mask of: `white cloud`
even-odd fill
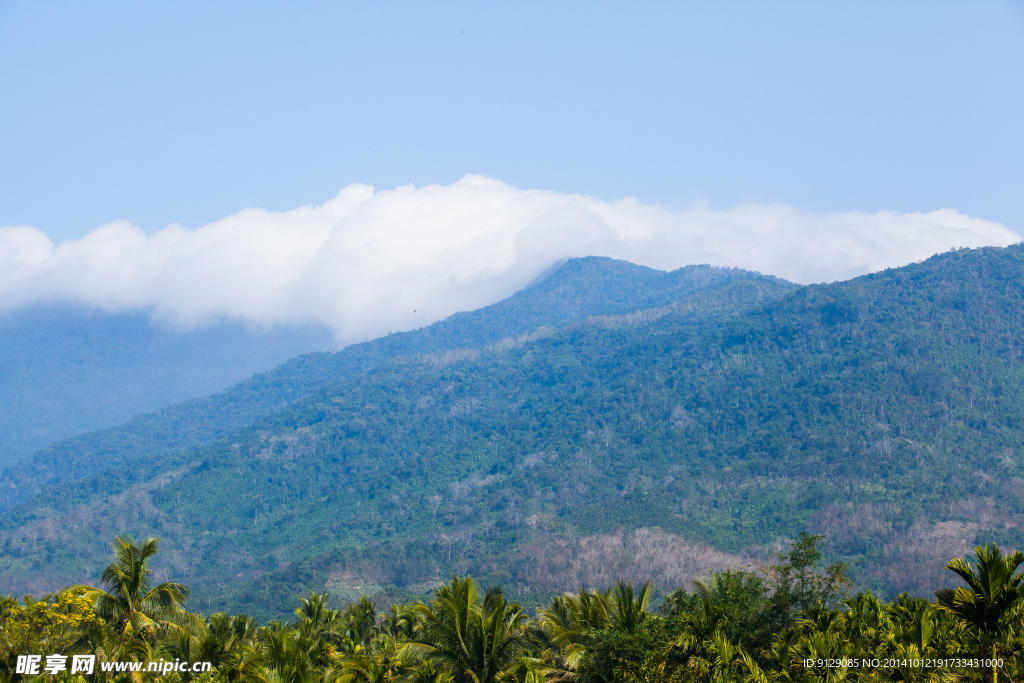
[[[665,270],[695,263],[740,266],[804,283],[838,280],[916,261],[955,246],[1009,245],[1021,239],[1004,226],[946,209],[923,214],[866,213],[812,214],[787,206],[748,206],[726,211],[696,208],[677,213],[629,199],[609,203],[577,195],[515,188],[488,178],[470,175],[449,186],[405,187],[378,192],[365,185],[351,185],[323,205],[276,213],[251,208],[195,230],[173,225],[150,236],[124,221],[102,226],[81,239],[54,245],[43,232],[30,227],[0,227],[0,311],[42,301],[71,301],[108,310],[150,309],[156,318],[187,329],[227,318],[258,326],[322,324],[334,329],[341,344],[427,324],[459,310],[471,310],[511,295],[558,258],[602,254]]]

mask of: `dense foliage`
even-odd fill
[[[130,459],[197,447],[223,437],[287,405],[396,357],[450,352],[489,344],[597,315],[610,315],[663,305],[739,279],[752,279],[773,286],[780,293],[793,288],[793,284],[741,270],[690,265],[668,273],[606,258],[589,257],[569,260],[546,278],[503,301],[472,312],[459,313],[426,327],[347,347],[338,353],[307,353],[209,397],[190,400],[138,416],[120,426],[63,440],[36,453],[29,461],[13,464],[0,474],[0,512],[32,498],[45,486],[97,475]],[[277,332],[259,337],[231,338],[234,328],[194,333],[180,339],[151,327],[144,316],[83,316],[60,310],[47,315],[29,311],[17,314],[19,321],[6,321],[0,334],[0,353],[5,359],[0,375],[0,426],[7,439],[0,447],[0,465],[9,465],[27,442],[41,444],[44,436],[82,432],[89,420],[110,424],[116,416],[126,417],[128,406],[163,404],[180,395],[197,393],[193,384],[212,380],[202,372],[203,363],[216,362],[221,366],[212,375],[220,378],[254,354],[244,347],[261,343],[268,358],[275,353],[274,343],[289,349],[302,342],[302,333]],[[308,333],[307,343],[323,348],[325,342]],[[190,378],[188,373],[199,374],[187,388],[175,388]]]
[[[187,589],[179,584],[153,585],[149,562],[158,545],[151,539],[138,546],[122,536],[115,541],[115,560],[104,572],[104,588],[76,586],[38,600],[0,599],[0,681],[53,680],[52,676],[17,673],[18,657],[29,654],[94,655],[97,662],[90,676],[60,672],[56,680],[294,683],[421,682],[477,683],[571,681],[582,683],[726,682],[785,683],[920,681],[1018,681],[1024,672],[1024,591],[1021,574],[1022,553],[1005,556],[995,546],[976,547],[973,561],[957,557],[947,566],[966,583],[934,602],[902,594],[887,603],[863,591],[850,597],[843,564],[821,567],[820,536],[802,535],[760,572],[730,569],[671,592],[655,610],[650,586],[619,581],[606,590],[585,589],[556,596],[532,616],[495,586],[482,591],[474,579],[456,577],[437,586],[428,600],[381,609],[365,596],[339,609],[323,593],[301,598],[289,622],[274,621],[262,626],[245,614],[214,613],[202,618],[186,610]],[[190,664],[164,676],[148,671],[150,662],[162,667],[167,662]],[[209,662],[209,670],[197,673],[188,670],[196,662]],[[117,673],[132,662],[140,663],[141,672]]]
[[[829,536],[828,560],[846,562],[855,587],[890,599],[902,592],[925,597],[956,582],[944,563],[983,542],[1022,547],[1024,500],[1024,386],[1020,357],[1024,347],[1024,248],[962,250],[847,282],[801,288],[780,297],[777,282],[743,278],[690,295],[671,306],[615,317],[593,318],[525,339],[458,354],[398,358],[323,390],[203,449],[128,460],[96,477],[54,487],[0,519],[0,580],[37,593],[100,573],[106,560],[94,552],[99,540],[127,530],[137,536],[160,534],[174,546],[157,571],[188,577],[194,596],[210,610],[247,611],[260,619],[283,615],[295,591],[327,591],[350,600],[363,592],[400,602],[424,595],[440,576],[473,574],[486,583],[503,585],[522,605],[537,607],[565,590],[612,584],[619,576],[636,584],[683,585],[710,570],[757,564],[801,532]]]

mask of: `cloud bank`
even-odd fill
[[[377,192],[367,185],[350,185],[327,203],[279,213],[250,208],[195,230],[172,225],[149,236],[125,221],[99,227],[83,238],[54,245],[44,232],[25,226],[0,228],[0,311],[41,302],[75,302],[109,311],[150,310],[154,318],[186,330],[228,319],[260,327],[320,324],[332,329],[341,345],[427,324],[458,311],[478,308],[499,300],[522,288],[556,260],[585,255],[609,256],[664,270],[700,263],[747,268],[802,283],[833,281],[916,261],[952,247],[1006,246],[1021,238],[1002,225],[944,209],[928,213],[807,213],[788,206],[746,206],[726,211],[697,207],[679,213],[629,199],[609,203],[578,195],[519,189],[489,178],[470,175],[448,186],[405,187]]]

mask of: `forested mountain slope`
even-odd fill
[[[473,312],[460,313],[424,328],[348,347],[337,353],[304,354],[270,371],[255,376],[213,396],[188,401],[139,416],[120,426],[61,441],[35,454],[30,460],[10,466],[0,474],[0,511],[31,498],[46,485],[92,476],[131,458],[196,447],[226,435],[301,398],[400,355],[439,353],[480,346],[591,316],[619,313],[661,305],[692,293],[739,279],[751,278],[773,282],[781,292],[796,285],[739,269],[690,266],[669,273],[606,258],[593,257],[569,260],[544,279],[501,302]],[[154,335],[148,324],[134,318],[101,316],[99,322],[111,327],[93,346],[111,343],[110,338],[119,330],[133,349]],[[109,363],[98,363],[99,371],[116,389],[120,375],[139,371],[137,367],[111,368]],[[14,373],[17,358],[7,358],[4,367]],[[97,398],[92,409],[102,410],[107,403]],[[12,390],[8,398],[14,402],[20,394]],[[161,348],[174,344],[164,339]],[[60,327],[52,321],[47,329]],[[84,366],[96,361],[84,359]],[[17,410],[9,418],[16,420]]]
[[[948,581],[941,565],[985,539],[1020,548],[1024,507],[1024,400],[1020,357],[1024,343],[1024,247],[948,252],[918,264],[829,285],[805,287],[778,299],[767,281],[742,280],[691,296],[670,309],[575,323],[532,340],[454,358],[398,359],[343,381],[196,452],[132,460],[105,477],[51,488],[36,500],[11,511],[0,522],[0,580],[13,589],[55,587],[101,570],[107,538],[120,531],[164,536],[171,553],[164,574],[186,578],[207,606],[278,614],[295,594],[325,586],[337,594],[402,587],[415,590],[454,572],[473,572],[521,597],[606,582],[617,575],[673,587],[710,568],[760,558],[782,538],[804,530],[829,534],[832,557],[849,561],[858,584],[886,592],[931,590]]]

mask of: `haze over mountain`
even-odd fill
[[[13,589],[38,591],[102,570],[108,537],[124,531],[165,538],[164,576],[185,577],[208,608],[245,609],[262,616],[281,613],[296,593],[327,588],[342,598],[362,592],[417,591],[451,572],[471,572],[525,599],[580,585],[600,585],[619,575],[675,587],[710,569],[754,561],[802,529],[829,534],[832,557],[849,561],[858,585],[886,593],[931,589],[945,581],[942,564],[984,539],[1020,548],[1024,498],[1024,399],[1020,360],[1024,343],[1024,246],[946,252],[921,263],[837,283],[799,288],[756,276],[723,278],[702,289],[676,292],[674,304],[642,299],[634,313],[589,318],[532,336],[454,353],[424,353],[417,343],[331,385],[312,388],[308,396],[195,450],[136,450],[107,471],[18,483],[8,478],[3,488],[42,486],[40,494],[8,511],[0,521],[0,578]],[[89,463],[91,450],[63,444],[69,462]],[[60,462],[57,449],[36,459]]]
[[[148,312],[109,313],[73,305],[49,305],[23,308],[0,315],[0,434],[0,467],[7,466],[60,439],[118,425],[137,414],[213,393],[254,374],[274,367],[299,354],[336,348],[332,333],[323,327],[281,328],[260,331],[229,323],[189,331],[175,330],[152,321]]]

